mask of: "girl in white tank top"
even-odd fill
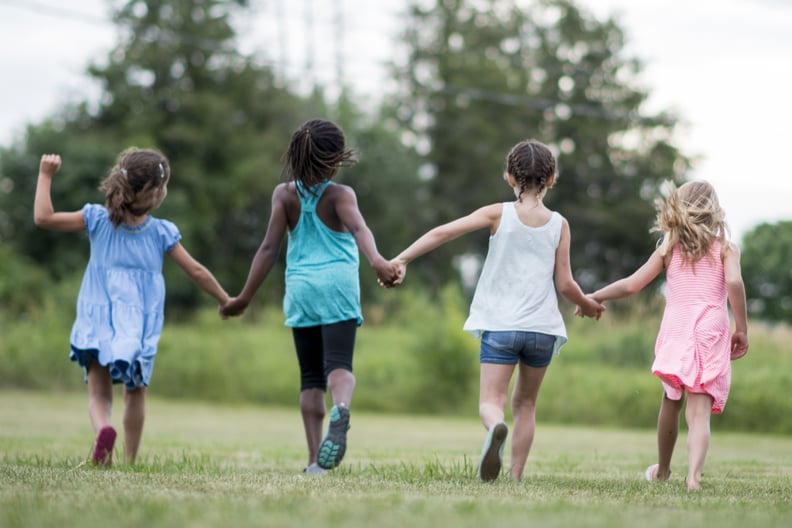
[[[601,304],[585,296],[572,276],[569,254],[570,232],[568,222],[558,213],[550,210],[542,203],[547,190],[553,187],[557,174],[555,158],[547,146],[535,140],[526,140],[515,145],[507,156],[504,178],[515,194],[516,201],[485,206],[468,215],[430,230],[391,261],[400,268],[399,284],[404,280],[407,263],[447,242],[472,231],[488,228],[491,234],[488,252],[464,329],[482,338],[479,414],[488,433],[481,452],[478,475],[483,480],[494,480],[501,473],[503,449],[508,431],[504,410],[510,380],[516,366],[519,372],[512,397],[513,435],[511,450],[511,477],[521,479],[534,435],[536,399],[553,350],[557,351],[567,338],[563,319],[558,308],[557,292],[576,304],[583,315],[599,318],[604,308]],[[555,340],[544,359],[536,360],[534,350],[524,356],[525,343],[549,340]],[[488,343],[487,335],[495,335],[501,343],[512,343],[494,348]]]

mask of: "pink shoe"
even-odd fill
[[[91,462],[98,465],[111,464],[113,448],[116,437],[116,432],[114,428],[110,426],[106,426],[101,428],[97,436],[91,458]]]

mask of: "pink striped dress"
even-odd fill
[[[666,394],[670,399],[677,400],[681,398],[684,390],[690,393],[706,393],[713,398],[712,412],[718,414],[724,410],[730,387],[731,373],[730,348],[730,323],[727,306],[727,295],[720,243],[715,241],[706,256],[693,265],[689,262],[684,262],[679,246],[673,248],[672,257],[666,271],[666,306],[656,342],[652,373],[662,381]]]

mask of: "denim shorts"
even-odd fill
[[[481,338],[480,355],[480,363],[515,365],[520,361],[529,366],[537,368],[545,367],[550,364],[555,347],[556,336],[533,332],[517,331],[484,331]]]

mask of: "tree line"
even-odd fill
[[[79,101],[28,127],[22,139],[0,149],[0,254],[4,268],[0,285],[0,301],[11,312],[24,312],[50,284],[82,273],[88,248],[79,234],[57,234],[35,229],[31,213],[38,159],[43,152],[59,152],[65,161],[52,190],[56,208],[70,211],[103,199],[96,187],[120,151],[131,145],[158,148],[169,157],[174,172],[168,198],[156,214],[176,222],[191,253],[210,268],[232,295],[241,287],[268,220],[272,190],[282,177],[281,157],[292,131],[308,118],[325,117],[340,123],[360,157],[358,165],[343,170],[338,180],[355,187],[360,205],[384,256],[394,255],[425,230],[492,202],[511,199],[500,178],[506,153],[514,143],[532,136],[551,146],[559,156],[560,179],[545,201],[568,219],[572,228],[572,266],[585,291],[633,271],[656,244],[648,233],[654,217],[652,202],[662,181],[683,182],[692,162],[673,142],[679,118],[669,112],[648,115],[642,107],[650,92],[639,84],[642,61],[625,53],[625,33],[613,19],[600,20],[573,0],[538,0],[528,5],[514,0],[409,2],[403,14],[403,33],[398,43],[407,59],[391,64],[392,84],[375,110],[364,110],[349,87],[331,102],[321,86],[306,96],[267,65],[236,50],[233,18],[249,8],[247,0],[120,0],[112,4],[119,39],[102,64],[90,64],[86,74],[102,87],[98,101]],[[412,277],[434,291],[460,276],[454,265],[459,255],[482,256],[486,250],[487,234],[481,233],[445,246],[413,265]],[[169,306],[189,311],[200,303],[200,294],[174,270],[166,269]],[[280,302],[282,281],[270,280],[263,285],[262,302]],[[363,295],[370,299],[380,295],[372,275],[363,282]]]

